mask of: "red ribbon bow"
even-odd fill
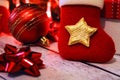
[[[4,47],[5,53],[1,54],[0,57],[0,71],[11,73],[14,73],[22,70],[27,73],[33,76],[39,76],[40,74],[39,69],[43,68],[43,61],[39,58],[41,57],[41,53],[31,51],[30,48],[31,47],[24,47],[19,49],[19,50],[14,46],[7,44],[6,43],[5,49]]]

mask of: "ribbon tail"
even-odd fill
[[[12,69],[11,73],[14,73],[20,71],[22,68],[21,64],[19,63]]]
[[[40,73],[38,67],[35,65],[29,68],[30,69],[25,69],[24,71],[29,74],[36,77],[40,76]]]
[[[15,63],[14,62],[10,62],[6,64],[5,71],[7,72],[11,72],[13,68],[15,65]]]
[[[3,72],[5,70],[5,66],[1,64],[0,65],[0,72]]]

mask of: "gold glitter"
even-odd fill
[[[48,39],[47,38],[43,36],[44,37],[40,38],[40,41],[43,46],[49,46],[49,44],[50,44]]]
[[[40,22],[41,20],[41,22],[46,20],[47,19],[43,20],[42,19],[34,20],[38,17],[42,15],[41,13],[40,15],[39,15],[35,18],[34,16],[31,20],[30,20],[24,25],[20,28],[18,32],[15,36],[18,40],[19,38],[24,31],[26,30],[30,31],[31,29],[35,27],[34,25],[38,25]],[[29,26],[33,25],[32,27]],[[33,21],[35,22],[32,22]],[[28,24],[29,24],[29,25],[28,26]]]

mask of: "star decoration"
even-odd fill
[[[81,18],[75,25],[69,25],[65,26],[65,29],[69,32],[70,36],[69,40],[68,45],[73,45],[79,43],[83,44],[84,46],[89,47],[90,45],[90,36],[92,36],[97,30],[97,28],[92,27],[86,24],[88,23],[83,19],[85,18]]]

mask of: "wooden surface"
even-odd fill
[[[32,46],[31,49],[32,51],[41,52],[42,54],[42,59],[46,67],[45,68],[40,70],[41,74],[42,75],[38,77],[34,77],[24,74],[7,75],[9,74],[7,73],[0,72],[0,80],[120,80],[120,57],[119,55],[115,55],[113,59],[110,62],[102,64],[92,63],[88,63],[72,61],[65,60],[61,58],[58,52],[57,46],[57,42],[51,44],[50,47],[44,48],[43,48],[39,46]],[[3,49],[6,43],[16,46],[19,48],[21,45],[20,43],[15,40],[12,36],[5,35],[1,35],[0,40],[0,53],[3,53],[4,51]]]

